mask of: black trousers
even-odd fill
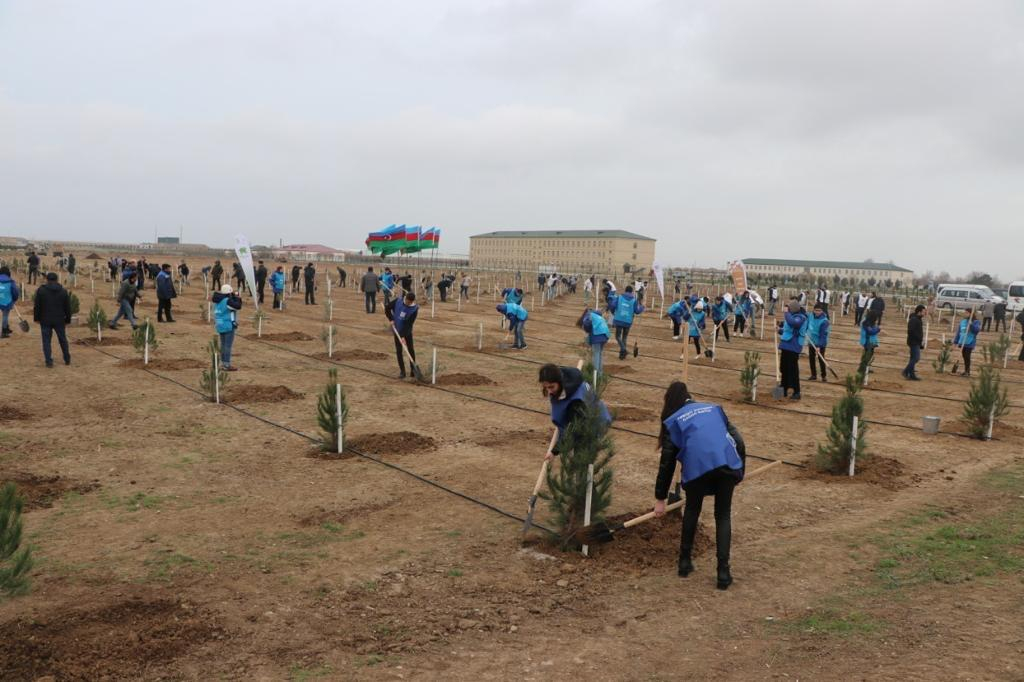
[[[995,318],[995,331],[1000,331],[1000,325],[1002,325],[1002,329],[1005,333],[1007,330],[1005,318]]]
[[[305,304],[310,305],[315,305],[315,286],[314,282],[307,280],[305,282]]]
[[[30,284],[36,283],[39,275],[39,270],[36,268],[30,268],[28,278]]]
[[[70,363],[70,358],[69,347],[65,325],[62,324],[53,326],[40,323],[41,339],[45,362],[48,366],[53,363],[52,354],[52,336],[55,332],[65,363]]]
[[[714,508],[716,539],[716,554],[719,567],[728,567],[730,559],[731,539],[731,501],[737,481],[735,476],[720,469],[716,469],[684,485],[685,498],[680,547],[680,562],[691,559],[694,541],[704,497],[710,495],[714,495]]]
[[[264,301],[265,281],[257,281],[257,297],[258,303],[262,305]]]
[[[171,310],[172,304],[171,299],[163,298],[158,298],[158,303],[157,320],[161,322],[165,319],[169,322],[173,321]]]
[[[690,340],[694,343],[697,355],[699,356],[701,353],[701,336],[689,336]]]
[[[986,331],[990,330],[992,321],[992,317],[984,317],[982,323],[982,331]]]
[[[826,377],[826,362],[824,357],[828,348],[824,347],[819,347],[816,353],[813,347],[808,346],[809,354],[808,356],[811,376],[809,377],[813,380],[817,378],[816,361],[821,373],[822,377]],[[820,351],[820,357],[818,354]]]
[[[281,307],[282,294],[280,293],[274,292],[273,309],[280,309]]]
[[[370,314],[375,313],[376,307],[376,292],[364,292],[365,304],[366,313]]]
[[[299,281],[298,277],[293,277],[292,280],[292,292],[298,292],[300,288],[299,285]]]
[[[964,364],[964,374],[970,374],[971,370],[971,357],[973,352],[973,348],[968,348],[964,347],[962,350],[962,356]]]
[[[735,318],[734,327],[733,331],[741,334],[745,331],[746,321],[744,316],[740,315],[736,315]]]
[[[222,285],[221,278],[214,276],[212,279],[212,286],[211,291],[215,293],[220,291]]]
[[[394,340],[395,347],[400,373],[404,375],[406,371],[404,352],[399,337],[392,333]],[[405,343],[411,358],[415,361],[415,353],[413,337],[410,331],[401,335],[401,338],[405,340]]]
[[[725,337],[728,342],[730,339],[729,326],[727,322],[723,322],[720,324],[716,322],[715,337],[717,339],[720,331],[724,332]]]
[[[854,325],[859,326],[862,320],[864,313],[865,308],[861,307],[856,307],[855,312],[855,316]]]
[[[787,396],[790,389],[795,394],[800,393],[799,360],[799,353],[787,350],[780,350],[780,358],[781,380],[784,391]]]

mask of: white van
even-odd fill
[[[996,295],[989,287],[982,285],[958,284],[940,284],[938,288],[935,302],[936,308],[941,308],[961,310],[980,309],[983,304],[990,301],[996,303],[1002,302],[1002,298]]]
[[[1024,281],[1015,281],[1010,283],[1008,287],[1007,304],[1007,311],[1016,313],[1024,309]]]

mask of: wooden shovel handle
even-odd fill
[[[651,511],[628,521],[623,524],[623,528],[628,528],[647,521],[656,516],[655,512]],[[744,478],[749,478],[760,474],[781,464],[783,460],[776,460],[746,474]],[[685,499],[666,505],[665,513],[671,512],[680,508],[685,504]]]

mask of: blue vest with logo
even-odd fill
[[[682,463],[682,482],[687,483],[713,470],[723,466],[736,470],[742,471],[743,465],[734,440],[727,431],[725,414],[720,406],[705,403],[689,402],[663,422],[673,443],[679,450],[677,458]]]
[[[214,304],[214,313],[216,329],[217,333],[224,333],[231,332],[234,328],[234,312],[228,305],[229,297],[226,296]]]
[[[568,425],[568,413],[571,403],[578,400],[587,403],[597,400],[587,382],[583,382],[572,394],[561,399],[551,398],[551,419],[558,429],[559,439],[563,436],[564,430]],[[612,418],[604,402],[598,400],[599,409],[606,424],[611,424]]]

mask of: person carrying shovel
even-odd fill
[[[608,311],[613,314],[613,326],[615,330],[615,338],[619,346],[619,359],[624,360],[627,355],[627,345],[628,337],[635,315],[640,314],[644,311],[643,305],[639,303],[633,291],[633,286],[627,286],[622,296],[614,293],[609,294],[607,300]]]
[[[551,420],[557,429],[558,434],[550,448],[545,455],[545,459],[549,461],[556,455],[560,454],[558,444],[571,423],[584,414],[588,404],[597,400],[606,424],[611,424],[612,418],[603,402],[598,399],[590,384],[585,381],[582,373],[579,369],[559,366],[549,363],[539,369],[539,381],[542,387],[542,395],[550,399],[551,409]]]
[[[724,591],[733,583],[730,567],[731,529],[731,502],[735,486],[742,481],[745,470],[745,445],[740,433],[731,423],[721,406],[693,401],[684,382],[674,381],[665,392],[659,441],[661,452],[655,487],[655,515],[664,515],[670,486],[678,461],[681,471],[680,478],[685,497],[678,568],[678,575],[685,578],[693,572],[692,552],[704,496],[713,495],[716,536],[717,588]]]
[[[792,400],[801,400],[799,369],[799,357],[802,352],[808,329],[807,315],[803,312],[799,300],[793,299],[789,303],[783,320],[779,324],[779,339],[778,348],[781,352],[780,364],[781,374],[782,397],[787,397],[792,390]]]
[[[830,320],[821,302],[815,304],[811,315],[808,319],[808,340],[812,347],[808,355],[810,368],[810,381],[817,380],[817,369],[820,365],[821,382],[827,382],[826,362],[825,355],[830,333]]]
[[[19,300],[21,292],[15,281],[13,280],[8,266],[2,266],[0,269],[0,315],[2,315],[2,327],[0,327],[0,338],[6,338],[11,336],[11,330],[9,324],[9,315],[15,304]]]
[[[415,294],[408,291],[403,298],[395,298],[385,306],[385,314],[392,323],[395,331],[394,338],[397,359],[400,371],[399,379],[406,379],[406,368],[403,347],[403,343],[410,357],[411,363],[415,363],[415,353],[413,335],[413,328],[419,309]]]
[[[528,317],[528,312],[526,308],[519,304],[510,301],[496,306],[497,311],[508,319],[509,326],[509,332],[514,335],[514,342],[512,348],[522,350],[527,348],[524,337],[525,323]]]
[[[701,342],[702,334],[701,330],[705,327],[705,322],[704,301],[698,300],[691,309],[683,311],[682,319],[688,323],[688,335],[695,346],[696,350],[696,359],[700,360],[701,354]]]

